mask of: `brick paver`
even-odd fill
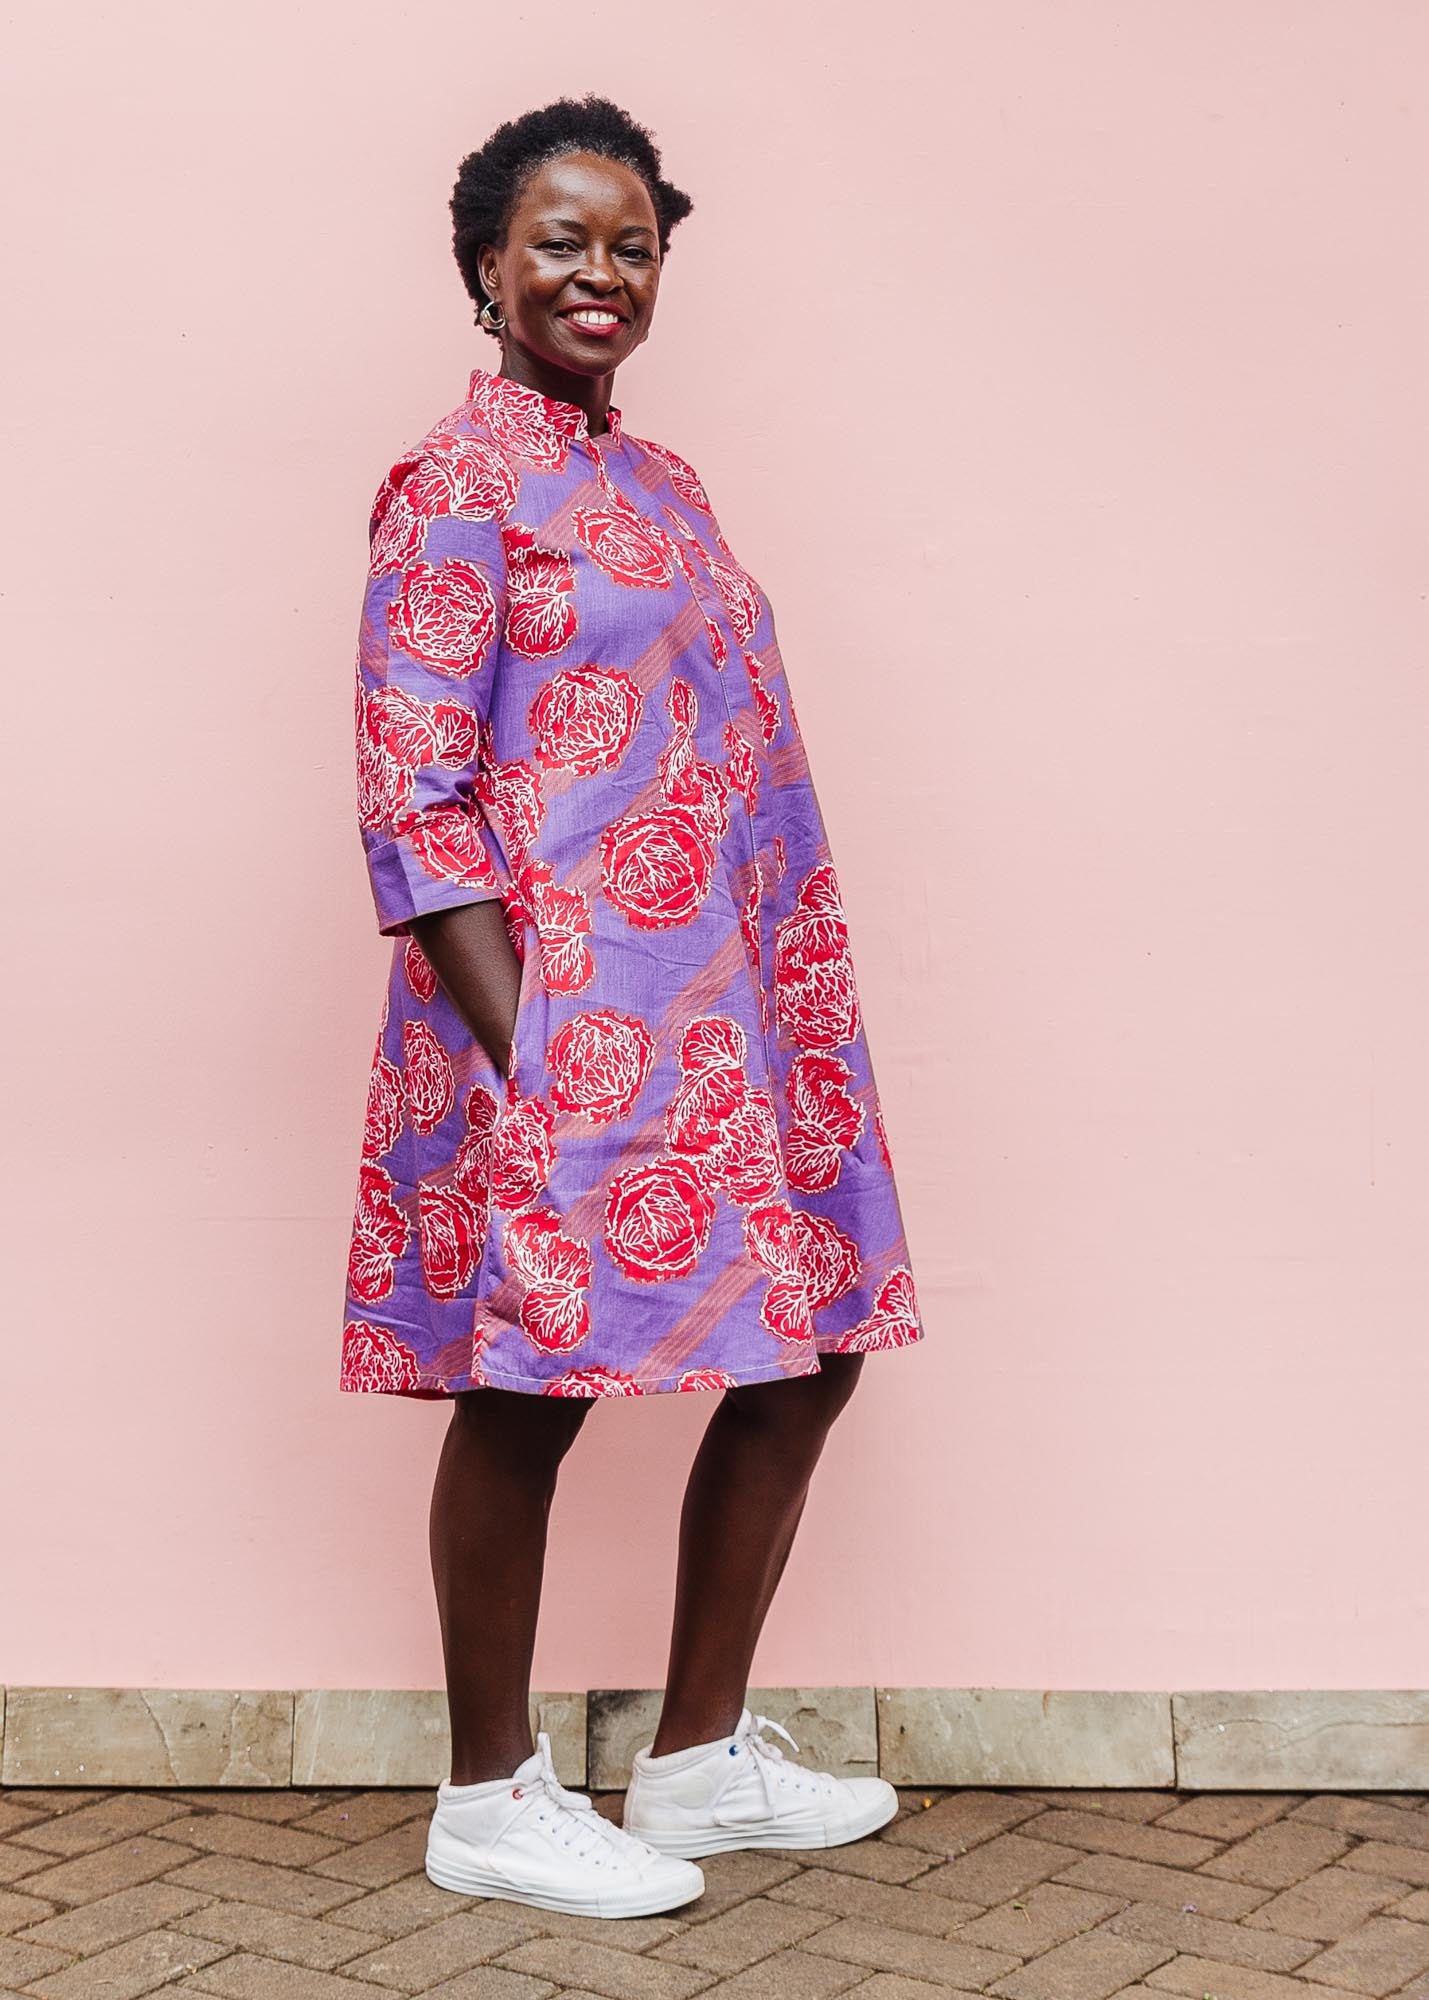
[[[1274,1929],[1291,1936],[1331,1943],[1361,1925],[1368,1917],[1390,1907],[1408,1893],[1408,1885],[1349,1868],[1334,1866],[1316,1871],[1300,1883],[1273,1896],[1246,1920],[1249,1927]]]
[[[1375,1917],[1348,1934],[1303,1968],[1305,1976],[1332,1985],[1337,1983],[1371,1996],[1398,1994],[1404,1985],[1429,1970],[1429,1926],[1391,1917]]]
[[[871,1839],[829,1851],[726,1853],[706,1860],[706,1895],[680,1911],[626,1922],[579,1918],[444,1892],[427,1881],[422,1864],[432,1793],[415,1790],[263,1792],[0,1790],[0,2000],[135,2000],[162,1992],[231,2000],[856,2000],[1203,2000],[1429,2000],[1429,1802],[1422,1795],[1074,1792],[1021,1788],[903,1791],[898,1818]],[[603,1794],[600,1810],[619,1816],[619,1796]]]

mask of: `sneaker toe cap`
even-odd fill
[[[648,1866],[649,1878],[685,1900],[694,1900],[705,1892],[705,1879],[702,1870],[694,1861],[652,1852],[652,1859]]]
[[[850,1799],[851,1808],[859,1817],[874,1816],[881,1810],[891,1818],[898,1810],[898,1798],[894,1787],[885,1779],[874,1776],[860,1776],[844,1780]]]

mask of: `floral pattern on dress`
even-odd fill
[[[582,409],[477,367],[463,403],[393,464],[374,499],[355,677],[357,816],[379,929],[394,948],[370,1072],[351,1239],[339,1385],[345,1390],[432,1398],[484,1386],[584,1397],[706,1390],[817,1372],[820,1354],[897,1349],[923,1334],[838,881],[789,694],[768,597],[725,540],[701,477],[671,448],[627,434],[618,407],[593,437]],[[414,917],[497,899],[522,968],[508,1072],[497,1068],[458,1015],[411,929]]]

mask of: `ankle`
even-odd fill
[[[737,1703],[732,1707],[709,1708],[701,1712],[673,1712],[668,1716],[662,1713],[649,1753],[653,1757],[672,1755],[684,1750],[718,1741],[733,1734],[739,1722],[743,1704]]]
[[[528,1739],[524,1745],[517,1738],[509,1741],[469,1747],[459,1755],[453,1751],[449,1783],[458,1786],[489,1782],[510,1777],[519,1766],[534,1754],[535,1744]]]

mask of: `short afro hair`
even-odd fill
[[[479,251],[488,244],[504,248],[509,221],[524,182],[541,164],[564,153],[589,152],[620,162],[639,175],[649,191],[655,211],[661,257],[667,254],[671,230],[694,208],[690,197],[661,176],[661,155],[649,131],[609,99],[590,92],[582,99],[563,97],[499,126],[481,147],[461,162],[450,205],[453,222],[453,249],[467,292],[481,306],[488,299],[478,271]]]

